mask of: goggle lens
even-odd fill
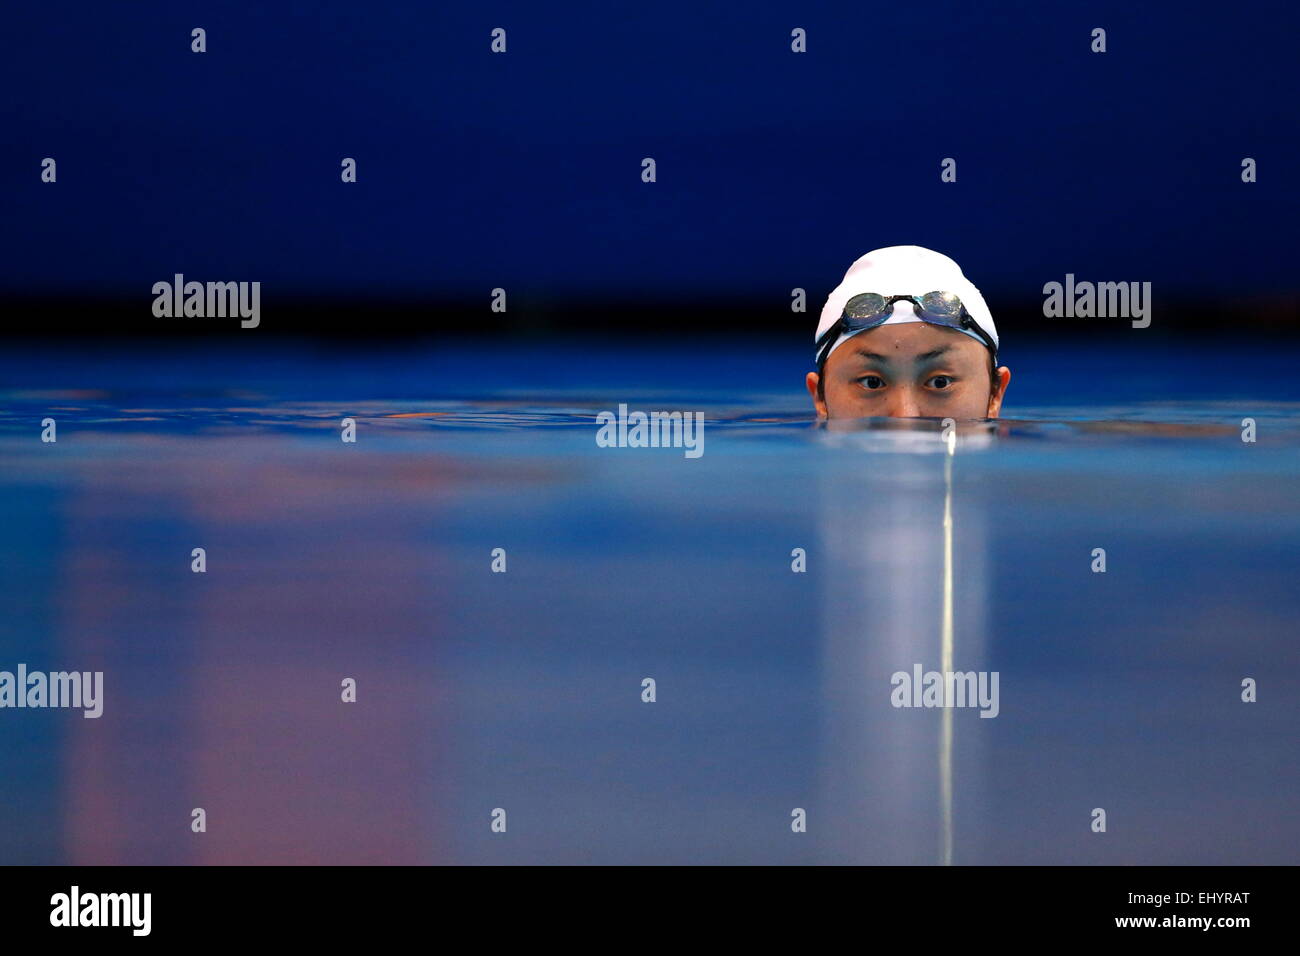
[[[859,321],[868,321],[882,316],[886,308],[886,298],[882,295],[875,293],[864,293],[853,297],[846,304],[844,313],[850,320]]]
[[[919,303],[922,314],[947,324],[955,325],[959,323],[962,312],[962,304],[960,299],[955,293],[936,291],[920,296]]]

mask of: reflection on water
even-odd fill
[[[898,709],[892,705],[893,673],[985,670],[984,635],[987,595],[984,560],[988,545],[981,512],[953,510],[954,467],[960,468],[960,456],[988,446],[986,428],[972,427],[946,441],[934,422],[919,427],[871,429],[872,437],[885,437],[867,457],[828,461],[821,474],[823,615],[825,686],[822,706],[826,723],[821,754],[824,800],[835,832],[854,835],[832,848],[836,861],[913,864],[954,862],[954,772],[960,770],[962,808],[974,816],[983,804],[982,721],[974,711],[955,714],[953,709]],[[982,831],[972,819],[961,863],[979,857],[972,844]],[[960,644],[954,622],[961,620]]]
[[[941,674],[954,673],[953,544],[952,493],[952,472],[957,436],[953,430],[946,435],[947,454],[944,460],[944,508],[943,527],[944,543],[943,572],[944,576],[942,605],[943,621],[941,632]],[[945,709],[941,711],[942,729],[940,752],[942,843],[940,863],[951,866],[953,841],[952,822],[952,785],[953,709]]]
[[[57,711],[0,711],[0,861],[75,863],[389,862],[689,862],[1084,863],[1297,862],[1295,555],[1300,536],[1296,407],[1215,405],[1094,410],[1019,409],[1020,420],[964,428],[950,448],[932,421],[813,428],[802,410],[764,396],[711,402],[645,398],[637,407],[703,410],[711,432],[703,458],[594,445],[594,414],[611,403],[591,400],[283,402],[252,393],[184,399],[10,391],[0,421],[0,561],[0,666],[104,671],[105,715],[96,721]],[[891,674],[913,669],[1000,672],[1001,713],[891,706]],[[1243,676],[1260,679],[1260,704],[1238,701]],[[1259,422],[1259,442],[1243,445],[1238,423],[1248,413]],[[57,417],[59,442],[39,442],[39,420]],[[1110,832],[1091,834],[1089,812],[1106,806]],[[343,416],[359,422],[356,445],[338,441]],[[192,808],[207,809],[208,833],[189,832]],[[489,832],[493,808],[508,810],[508,833]],[[207,549],[207,573],[190,572],[191,548]],[[794,807],[808,809],[808,833],[790,832]],[[507,549],[508,573],[490,572],[492,549]],[[357,703],[340,702],[342,678],[357,679]],[[1107,574],[1089,571],[1095,547],[1107,548]],[[791,573],[792,549],[807,550],[808,572]],[[657,702],[640,701],[645,676],[657,680]]]

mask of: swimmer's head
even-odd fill
[[[997,418],[1011,373],[996,363],[997,332],[982,296],[949,257],[917,246],[895,246],[869,252],[856,261],[826,301],[817,330],[818,370],[807,374],[807,387],[820,417],[950,417],[956,419]],[[932,292],[947,293],[942,298],[926,298]]]

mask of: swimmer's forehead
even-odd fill
[[[918,363],[963,357],[980,358],[986,350],[982,345],[964,334],[953,330],[922,324],[906,331],[886,326],[865,331],[848,340],[840,350],[846,360],[853,359],[883,363],[899,362]]]

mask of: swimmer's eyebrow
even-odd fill
[[[952,346],[944,345],[915,357],[916,362],[928,362],[941,357],[951,350]],[[890,364],[890,358],[884,355],[862,349],[858,349],[855,354],[860,358],[881,364]]]
[[[855,350],[855,356],[871,362],[875,362],[881,364],[889,364],[889,358],[881,354],[869,351],[863,349]]]

